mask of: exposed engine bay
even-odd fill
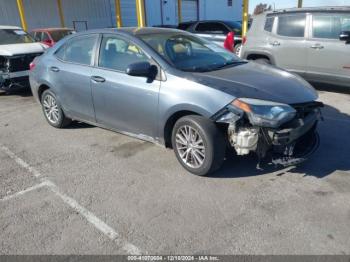
[[[270,163],[277,165],[288,166],[297,164],[302,162],[317,149],[319,142],[319,138],[316,129],[317,124],[319,119],[322,118],[320,109],[324,105],[320,102],[310,102],[310,103],[291,105],[293,109],[293,117],[289,116],[286,121],[274,126],[274,123],[257,125],[251,122],[257,121],[249,117],[249,112],[243,112],[235,107],[229,107],[227,112],[220,112],[217,120],[218,123],[227,123],[227,135],[229,144],[235,151],[239,155],[247,155],[253,152],[257,154],[259,160],[258,167],[260,167],[260,163],[269,156]]]
[[[41,55],[43,53],[33,53],[29,54],[25,54],[12,56],[0,56],[0,89],[7,90],[19,88],[27,87],[29,83],[28,80],[28,72],[30,63],[34,60],[34,58]]]

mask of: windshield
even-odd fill
[[[0,45],[14,44],[27,43],[31,43],[35,42],[31,36],[27,33],[21,29],[0,29]]]
[[[51,31],[50,34],[54,42],[57,42],[66,36],[71,34],[74,32],[71,30],[64,30],[60,31],[58,30],[56,31]]]
[[[163,33],[161,34],[156,34],[140,35],[140,38],[153,48],[153,49],[171,64],[179,70],[193,72],[203,72],[217,70],[227,66],[245,63],[234,54],[215,44],[195,36],[178,33]]]

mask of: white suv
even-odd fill
[[[299,74],[311,82],[334,84],[347,87],[350,87],[350,7],[328,7],[326,8],[310,8],[292,9],[267,12],[254,17],[252,26],[247,34],[244,45],[241,51],[241,57],[245,59],[252,60],[263,63],[269,63]]]
[[[35,43],[32,37],[20,28],[12,26],[0,26],[0,90],[9,91],[20,88],[29,87],[29,66],[35,57],[41,55],[47,47],[46,45],[39,43]]]

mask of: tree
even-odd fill
[[[261,3],[257,5],[254,10],[254,15],[257,15],[263,13],[265,11],[267,11],[272,10],[272,6],[270,4],[269,6],[266,4]]]

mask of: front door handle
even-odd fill
[[[322,49],[325,47],[320,44],[315,44],[313,45],[309,48],[316,49]]]
[[[105,78],[98,76],[93,76],[91,77],[92,81],[99,83],[102,83],[106,81]]]
[[[53,66],[54,67],[50,67],[50,70],[53,72],[58,72],[61,70],[57,67]]]
[[[275,42],[270,43],[270,45],[275,46],[280,46],[280,42],[276,41],[273,41]]]

